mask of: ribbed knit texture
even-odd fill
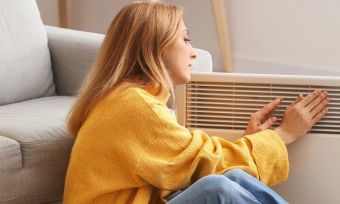
[[[171,191],[175,191],[187,187],[198,179],[209,174],[220,174],[230,169],[239,167],[269,185],[277,184],[287,178],[289,170],[287,149],[282,141],[274,131],[268,130],[244,137],[233,143],[218,137],[211,137],[199,129],[191,131],[178,124],[175,117],[170,112],[166,105],[169,96],[168,92],[162,91],[157,95],[158,90],[154,88],[143,89],[131,87],[119,92],[115,91],[99,102],[91,112],[78,133],[72,152],[65,182],[64,204],[93,203],[132,203],[136,204],[163,203],[165,196],[169,195]]]

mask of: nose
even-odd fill
[[[197,55],[193,48],[191,47],[190,57],[191,59],[195,59],[197,56]]]

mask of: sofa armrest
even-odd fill
[[[48,38],[48,44],[50,52],[55,85],[56,85],[56,90],[58,95],[75,95],[94,61],[95,57],[105,35],[100,34],[73,30],[49,26],[45,26]]]
[[[5,178],[3,174],[7,171],[11,171],[21,169],[22,167],[22,159],[20,147],[20,144],[16,141],[7,137],[3,136],[0,135],[0,160],[2,164],[0,166],[0,173],[1,171],[0,177],[0,181],[5,182],[3,181],[9,180]],[[4,189],[6,185],[1,183],[0,186],[0,190],[2,185],[3,185]],[[0,199],[1,197],[1,191],[0,193]],[[1,198],[0,201],[1,203]]]

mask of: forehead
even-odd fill
[[[179,28],[182,30],[186,29],[186,26],[183,20],[181,20],[180,23]]]
[[[182,33],[188,33],[187,27],[185,25],[183,20],[181,20],[179,28],[179,31]]]

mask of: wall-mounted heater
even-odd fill
[[[290,203],[305,204],[321,203],[334,204],[340,204],[340,77],[290,76],[245,74],[215,73],[192,73],[192,79],[188,84],[177,87],[176,93],[178,122],[190,129],[202,129],[210,135],[223,137],[229,140],[234,140],[242,136],[247,125],[250,114],[257,111],[270,101],[279,96],[283,96],[284,100],[275,113],[278,118],[276,126],[281,122],[285,108],[301,93],[305,95],[316,89],[327,90],[330,97],[329,110],[326,116],[314,126],[306,136],[288,146],[290,165],[290,173],[287,181],[274,187],[276,191]]]

